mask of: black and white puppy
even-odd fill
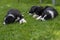
[[[37,17],[41,15],[42,15],[42,11],[43,7],[41,6],[32,6],[29,12],[29,15],[33,15],[33,18]]]
[[[43,10],[42,13],[42,15],[38,17],[37,17],[36,21],[37,20],[41,19],[43,21],[50,19],[51,19],[55,18],[58,14],[58,13],[55,8],[54,8],[50,6],[46,6]]]
[[[26,21],[23,16],[24,15],[20,14],[20,11],[16,9],[10,9],[4,19],[3,25],[4,24],[8,24],[16,22],[14,21],[20,22],[20,25],[22,23],[26,23]]]

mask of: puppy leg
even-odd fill
[[[17,17],[16,21],[15,19],[16,22],[20,20],[20,17]]]
[[[40,16],[35,19],[37,20],[41,19],[41,16]]]
[[[41,18],[41,21],[45,21],[45,19],[43,18]]]
[[[20,20],[19,21],[20,24],[25,23],[26,23],[26,20],[23,18]]]
[[[48,15],[45,15],[39,19],[43,20],[41,21],[45,21],[45,17]]]
[[[34,14],[33,17],[34,18],[38,17],[38,15]]]

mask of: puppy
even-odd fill
[[[38,7],[40,6],[32,6],[29,12],[29,15],[33,15],[33,18],[37,17],[41,15],[42,15],[42,11],[43,7],[42,6]]]
[[[20,25],[22,23],[26,23],[26,21],[23,16],[24,15],[20,14],[20,11],[16,9],[10,9],[4,19],[3,25],[4,24],[8,24],[16,22],[14,21],[20,22]]]
[[[50,6],[47,6],[43,9],[42,13],[43,14],[35,19],[37,20],[41,19],[43,21],[50,19],[51,19],[55,18],[58,14],[58,13],[55,8],[54,8]]]

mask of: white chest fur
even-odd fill
[[[48,10],[46,11],[50,13],[52,18],[54,18],[54,12],[50,10]]]

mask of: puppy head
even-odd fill
[[[38,6],[32,6],[29,12],[29,15],[33,15],[37,7]]]
[[[10,16],[6,17],[3,24],[9,24],[14,22],[15,18],[11,17],[13,16]]]
[[[44,7],[39,6],[41,7],[37,7],[35,10],[35,13],[40,16],[41,14],[42,16],[43,8]]]

